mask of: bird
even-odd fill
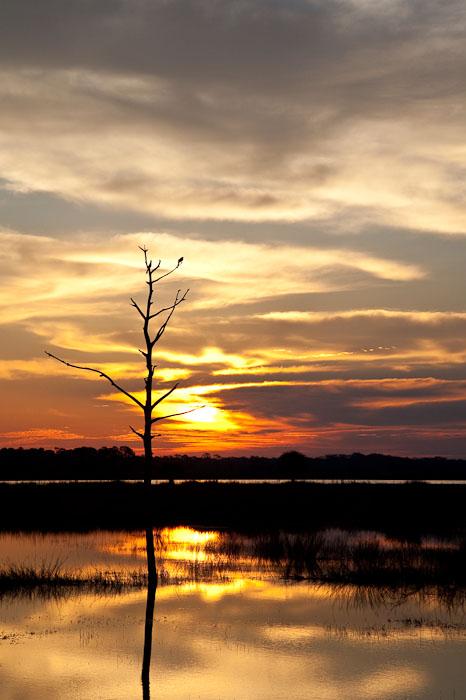
[[[182,257],[180,257],[178,261],[178,265],[180,265],[183,261],[184,258]]]

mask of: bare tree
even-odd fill
[[[141,306],[131,297],[131,304],[139,314],[143,322],[144,349],[138,349],[145,359],[146,373],[144,378],[145,390],[145,401],[141,401],[132,393],[125,389],[108,374],[100,369],[71,363],[47,351],[47,355],[70,368],[95,373],[110,382],[112,386],[136,404],[144,414],[144,431],[129,427],[142,441],[144,449],[144,472],[146,519],[146,543],[148,578],[148,594],[146,610],[145,638],[143,659],[142,678],[145,697],[149,695],[149,674],[151,651],[153,612],[157,579],[157,572],[150,502],[153,452],[152,445],[154,424],[166,419],[189,413],[197,408],[169,414],[154,416],[154,410],[178,388],[178,381],[170,389],[154,399],[153,388],[155,365],[153,359],[155,346],[161,339],[177,307],[186,299],[189,289],[182,292],[178,290],[173,301],[170,305],[158,309],[154,309],[156,286],[159,282],[173,273],[179,268],[183,261],[182,256],[173,268],[162,274],[157,274],[161,266],[161,259],[155,265],[148,255],[148,248],[140,247],[144,256],[147,290],[146,302]],[[152,322],[159,317],[163,320],[156,331],[152,331]]]

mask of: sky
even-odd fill
[[[167,413],[199,407],[195,412],[162,423],[153,444],[156,453],[276,455],[293,448],[310,455],[358,451],[466,457],[466,109],[466,9],[463,0],[43,0],[2,0],[0,12],[0,444],[14,446],[140,445],[128,424],[139,427],[137,408],[99,377],[66,368],[43,355],[45,349],[73,363],[102,368],[132,392],[143,391],[142,325],[128,298],[144,299],[146,292],[141,244],[168,270],[183,255],[183,266],[159,286],[157,302],[166,307],[178,288],[191,289],[157,348],[156,391],[164,392],[178,379],[181,386],[164,405]]]

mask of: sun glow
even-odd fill
[[[208,542],[213,542],[219,540],[219,533],[214,531],[200,531],[187,527],[177,527],[175,528],[166,528],[161,531],[161,538],[173,543],[182,544],[198,545],[205,544]]]
[[[205,544],[217,542],[220,537],[219,533],[214,531],[199,531],[189,527],[180,526],[173,528],[164,528],[156,533],[156,546],[167,558],[180,560],[184,559],[192,561],[196,556],[205,558]],[[115,543],[105,546],[105,551],[110,551],[120,555],[135,556],[145,558],[146,546],[146,540],[144,535],[131,534]]]
[[[221,415],[221,411],[213,405],[208,405],[197,409],[195,418],[195,422],[208,423],[212,423],[218,421]]]
[[[236,579],[220,583],[203,582],[187,583],[178,587],[183,593],[188,594],[193,593],[200,594],[202,598],[205,602],[215,602],[227,595],[231,595],[247,589],[255,590],[260,587],[255,582],[242,578],[234,578]]]

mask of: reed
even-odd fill
[[[90,589],[99,591],[117,591],[128,587],[141,588],[147,584],[147,574],[142,571],[131,571],[127,572],[113,571],[96,571],[85,574],[78,574],[63,568],[63,564],[59,561],[45,562],[38,565],[11,564],[0,568],[0,595],[11,592],[44,591],[51,591],[61,589]]]
[[[354,539],[346,533],[330,536],[320,532],[297,535],[279,534],[257,538],[254,543],[254,551],[259,560],[268,558],[286,579],[305,579],[329,583],[406,585],[423,586],[435,585],[466,586],[466,545],[464,541],[443,543],[382,541],[377,536]]]

